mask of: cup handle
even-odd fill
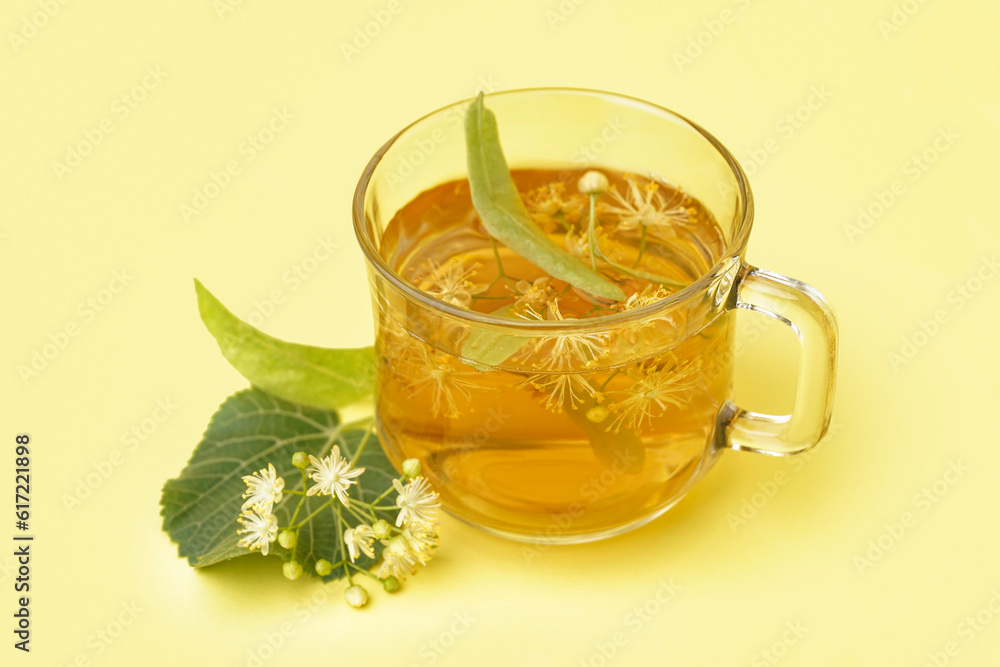
[[[773,317],[791,328],[801,342],[801,356],[794,407],[790,415],[776,415],[748,412],[728,400],[722,411],[725,438],[721,446],[776,456],[791,455],[806,451],[817,444],[826,432],[830,421],[834,390],[837,349],[837,327],[833,314],[820,293],[809,285],[788,277],[744,264],[736,280],[736,285],[730,296],[729,308],[741,308]]]

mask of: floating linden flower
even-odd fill
[[[700,360],[695,359],[674,367],[664,367],[657,369],[653,366],[648,366],[632,369],[626,373],[635,381],[625,392],[627,397],[611,404],[608,408],[617,415],[606,430],[618,432],[622,426],[638,431],[654,417],[661,416],[668,406],[683,407],[691,400],[685,393],[696,386],[700,367]]]
[[[466,267],[459,261],[449,261],[444,264],[440,264],[433,260],[429,260],[428,265],[429,271],[417,284],[419,289],[447,303],[462,308],[470,308],[472,297],[485,291],[490,287],[486,284],[474,283],[470,278],[475,275],[479,265]]]
[[[590,245],[586,230],[571,230],[564,235],[564,244],[568,252],[578,258],[589,262],[590,258]]]
[[[557,181],[549,183],[529,192],[524,198],[525,205],[531,218],[547,232],[553,230],[563,222],[557,217],[561,214],[567,222],[574,222],[579,219],[586,205],[584,199],[576,194],[566,196],[566,184]]]
[[[548,276],[543,276],[532,282],[525,280],[521,280],[516,283],[515,288],[517,295],[515,298],[516,303],[525,305],[536,309],[542,308],[554,297],[555,293],[551,286],[552,277]]]
[[[577,390],[589,397],[595,397],[599,394],[581,374],[576,373],[536,374],[519,383],[519,387],[531,386],[547,395],[545,403],[546,409],[555,412],[563,412],[564,405],[574,409],[586,399],[577,394]]]
[[[673,193],[669,201],[665,201],[659,190],[659,185],[652,181],[641,187],[634,176],[626,176],[627,188],[624,197],[615,187],[610,190],[611,197],[619,204],[618,206],[606,205],[604,211],[618,217],[618,229],[625,231],[636,229],[641,226],[658,231],[668,236],[676,236],[676,225],[686,226],[691,224],[689,208],[682,206],[683,196],[678,190]]]
[[[460,416],[456,395],[460,396],[467,402],[471,400],[469,389],[478,386],[473,382],[465,379],[471,372],[456,370],[452,365],[450,357],[433,349],[424,343],[415,349],[415,353],[403,360],[403,365],[396,370],[403,376],[406,386],[414,396],[425,390],[431,391],[431,412],[435,417],[442,414],[450,419]]]
[[[540,365],[547,370],[567,370],[581,366],[590,366],[608,352],[608,336],[604,334],[560,334],[541,337],[532,344],[536,352],[542,351],[544,360]],[[526,319],[562,321],[576,321],[576,318],[567,318],[562,315],[557,299],[553,299],[547,306],[545,317],[528,306],[522,316]]]
[[[671,292],[658,285],[647,285],[642,291],[632,294],[621,306],[622,312],[639,309],[657,302],[669,296]]]

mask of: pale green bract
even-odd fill
[[[473,205],[490,235],[507,246],[512,251],[555,277],[593,294],[618,301],[624,300],[626,295],[621,288],[558,246],[533,223],[517,191],[501,148],[496,118],[492,111],[485,109],[482,92],[466,111],[466,140],[469,183]]]
[[[199,282],[195,280],[199,311],[203,322],[218,343],[224,357],[253,385],[277,397],[300,404],[325,409],[338,409],[370,396],[374,389],[375,367],[373,347],[349,349],[332,349],[287,342],[267,335],[236,317]]]
[[[462,356],[467,364],[479,370],[485,370],[490,367],[496,366],[504,362],[525,345],[532,340],[531,338],[514,336],[504,332],[491,330],[483,328],[474,328],[463,345]],[[508,304],[492,312],[493,316],[513,318],[517,309],[517,304]]]

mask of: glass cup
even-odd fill
[[[722,255],[694,283],[652,304],[626,312],[581,319],[541,320],[501,318],[441,301],[421,291],[394,271],[398,234],[389,223],[402,207],[426,190],[467,175],[463,118],[468,100],[437,110],[403,129],[374,155],[358,183],[353,209],[356,234],[367,261],[376,335],[376,415],[383,446],[397,470],[406,458],[418,458],[447,511],[462,520],[500,536],[528,542],[571,543],[602,539],[642,525],[668,510],[710,469],[724,449],[736,449],[781,456],[804,452],[818,443],[830,422],[838,339],[833,315],[817,290],[796,280],[748,265],[744,257],[753,217],[752,195],[744,173],[731,153],[703,128],[668,110],[643,101],[605,92],[570,89],[511,90],[489,96],[486,104],[496,115],[509,167],[570,170],[593,167],[643,174],[671,183],[701,202],[714,218],[724,238]],[[744,308],[775,318],[791,328],[802,344],[794,410],[788,415],[759,414],[740,409],[732,400],[734,312]],[[468,358],[470,348],[506,351]]]

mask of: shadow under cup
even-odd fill
[[[397,469],[406,458],[419,458],[445,509],[465,521],[504,537],[532,542],[569,543],[599,539],[637,527],[669,509],[707,472],[723,447],[775,454],[799,453],[818,442],[829,420],[836,346],[835,324],[820,295],[802,283],[748,266],[743,260],[753,212],[751,193],[737,161],[712,135],[672,112],[641,101],[604,92],[564,89],[508,91],[490,96],[509,167],[564,170],[592,167],[649,175],[679,187],[709,210],[724,237],[724,250],[709,271],[687,287],[649,306],[613,315],[556,321],[501,318],[451,305],[425,294],[394,272],[396,257],[390,221],[409,201],[437,185],[467,177],[464,128],[465,101],[438,110],[402,130],[375,154],[358,182],[353,211],[356,234],[367,259],[376,331],[376,415],[384,448]],[[803,356],[793,415],[772,416],[744,412],[731,402],[733,310],[742,306],[791,322],[802,343]],[[487,366],[462,357],[471,338],[530,351]],[[553,353],[585,349],[588,354],[564,354],[554,371]]]

